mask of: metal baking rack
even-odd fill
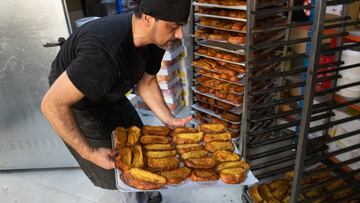
[[[242,155],[249,163],[254,174],[262,183],[271,181],[283,176],[287,171],[294,171],[291,193],[291,202],[298,202],[299,194],[315,190],[327,184],[333,183],[338,180],[344,180],[346,184],[342,185],[334,190],[321,192],[311,197],[305,196],[300,202],[312,202],[321,200],[325,202],[338,202],[360,199],[359,169],[349,167],[350,164],[359,163],[360,158],[356,157],[341,161],[338,156],[356,150],[360,150],[360,142],[335,150],[330,148],[330,144],[343,139],[360,135],[360,129],[335,136],[330,135],[330,129],[339,125],[360,119],[360,112],[342,119],[336,119],[334,111],[349,107],[360,102],[360,97],[340,102],[336,100],[338,91],[360,85],[360,81],[344,85],[339,85],[338,80],[341,76],[341,71],[353,68],[360,68],[360,64],[342,65],[345,63],[341,59],[342,51],[354,47],[360,47],[359,43],[344,45],[344,36],[348,35],[345,27],[360,24],[360,20],[352,20],[348,16],[348,5],[356,1],[330,0],[312,0],[312,6],[294,6],[294,0],[276,6],[258,8],[262,1],[247,1],[247,20],[246,69],[245,86],[240,146]],[[286,34],[283,39],[267,43],[256,43],[253,39],[254,35],[275,30],[284,30]],[[318,174],[325,171],[329,171],[334,175],[323,181],[302,186],[300,184],[304,176]],[[293,22],[291,12],[304,9],[312,9],[312,20],[305,22]],[[287,11],[289,14],[285,23],[259,25],[262,19],[272,15],[278,15]],[[274,55],[262,60],[254,57],[254,52],[276,46],[276,50],[282,50],[282,54]],[[306,25],[311,27],[308,37],[290,39],[290,30]],[[335,5],[343,5],[343,14],[339,17],[325,18],[326,8]],[[291,53],[288,46],[307,43],[307,50],[303,53]],[[334,53],[336,60],[326,64],[320,64],[319,60],[320,56]],[[298,60],[305,60],[304,65],[288,69],[287,64]],[[323,41],[336,38],[338,43],[333,47],[326,47]],[[325,89],[319,88],[319,82],[329,81],[332,87]],[[307,168],[320,163],[325,164],[324,168],[307,171]],[[348,193],[336,201],[333,194]],[[300,94],[294,95],[289,92],[295,89],[301,89]],[[244,192],[243,201],[251,201],[250,197]],[[272,65],[278,64],[264,71],[263,67]],[[329,29],[335,30],[332,34],[327,34]],[[259,96],[264,98],[259,100]]]
[[[211,15],[198,12],[198,8],[209,8],[229,10],[238,11],[246,11],[246,5],[240,6],[226,6],[217,4],[203,3],[199,3],[193,0],[192,7],[192,24],[193,34],[198,29],[204,28],[212,30],[216,30],[227,31],[231,33],[245,34],[246,32],[205,25],[200,25],[198,18],[201,17],[206,17],[212,19],[216,19],[225,21],[240,22],[246,23],[247,20],[242,18],[236,18],[225,16],[215,15]],[[211,48],[215,50],[221,51],[241,56],[245,56],[244,48],[245,44],[241,45],[235,44],[231,44],[225,41],[220,41],[205,39],[198,38],[193,35],[193,60],[202,58],[206,58],[214,60],[220,62],[224,62],[236,65],[245,66],[245,62],[235,62],[221,59],[197,53],[196,54],[196,49],[200,47]],[[241,115],[242,104],[236,104],[226,100],[218,98],[211,94],[205,94],[200,92],[194,87],[193,88],[193,94],[198,94],[206,96],[212,98],[216,99],[225,103],[234,105],[236,109],[228,111],[236,114]],[[219,115],[209,109],[205,109],[200,107],[197,103],[197,100],[194,96],[192,108],[197,111],[216,117],[222,120],[226,120]],[[228,82],[232,84],[243,85],[243,79],[244,75],[239,75],[239,81],[237,82],[230,81],[219,78],[215,78],[221,81]],[[194,78],[200,76],[210,77],[207,75],[200,74],[195,72],[195,70],[201,68],[201,67],[192,66],[194,71],[193,75]],[[196,86],[197,82],[193,80],[193,87]],[[238,124],[241,122],[234,122],[226,121],[234,124]],[[239,91],[238,96],[243,95]]]

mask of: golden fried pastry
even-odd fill
[[[223,162],[236,161],[240,160],[240,155],[227,151],[223,150],[221,150],[214,152],[212,155],[212,156],[215,160],[218,163]]]
[[[147,151],[145,152],[145,156],[148,158],[163,158],[167,157],[176,156],[176,150],[170,150],[168,151]]]
[[[180,158],[183,160],[185,160],[191,158],[200,158],[208,156],[208,152],[205,150],[198,150],[196,151],[191,151],[180,154]]]
[[[255,203],[262,203],[264,200],[260,194],[258,188],[258,186],[254,186],[254,187],[249,188],[249,193],[251,198],[254,202]]]
[[[172,137],[173,136],[176,134],[181,133],[194,133],[198,132],[197,129],[193,128],[183,127],[178,127],[176,128],[170,133]],[[201,96],[200,94],[199,96]]]
[[[223,133],[209,134],[205,134],[204,137],[204,142],[211,142],[216,141],[225,142],[231,140],[231,134],[229,132],[225,132]]]
[[[116,129],[115,127],[114,136],[114,147],[117,149],[119,149],[126,146],[127,138],[127,133],[125,128],[121,127],[117,127]]]
[[[242,160],[240,161],[233,161],[221,163],[217,165],[215,169],[217,172],[224,169],[235,168],[245,168],[243,169],[248,170],[249,168],[249,166],[246,161]]]
[[[207,157],[197,158],[190,158],[185,160],[185,165],[191,168],[198,169],[209,169],[213,168],[216,164],[215,160],[211,157],[205,156]]]
[[[186,144],[176,145],[176,147],[177,151],[181,154],[186,152],[200,150],[204,149],[204,146],[200,144],[196,143],[197,144]]]
[[[345,184],[344,180],[340,179],[339,179],[335,181],[330,183],[331,184],[326,185],[326,189],[329,190],[334,190],[340,187]]]
[[[270,190],[267,185],[263,184],[261,185],[259,185],[259,192],[264,200],[268,200],[267,201],[276,199],[272,194]]]
[[[207,169],[196,169],[194,170],[193,170],[190,176],[190,179],[193,181],[215,181],[219,179],[219,177],[217,173],[215,171]]]
[[[270,191],[274,191],[280,187],[280,186],[284,184],[288,184],[287,180],[280,179],[282,180],[276,180],[272,182],[269,184],[268,185],[268,186],[270,190]]]
[[[221,124],[201,124],[200,126],[200,130],[203,132],[208,134],[213,133],[222,133],[226,131],[225,126]]]
[[[170,130],[170,129],[164,126],[144,126],[143,129],[143,134],[146,135],[152,135],[163,136],[167,136],[169,134]]]
[[[272,192],[273,196],[277,197],[276,198],[281,200],[282,199],[286,197],[289,187],[289,185],[287,184],[282,184],[281,186],[274,191]]]
[[[144,160],[142,151],[142,147],[139,145],[134,145],[132,148],[132,156],[133,154],[132,163],[132,167],[139,168],[143,168],[144,166]]]
[[[354,189],[352,188],[347,188],[347,189],[339,191],[339,192],[334,193],[333,197],[336,199],[340,199],[350,195],[354,192]]]
[[[224,183],[229,184],[237,184],[242,182],[245,180],[246,174],[247,171],[243,168],[228,168],[230,169],[226,169],[220,170],[219,175],[220,173],[220,178]]]
[[[115,159],[115,167],[123,171],[126,171],[130,169],[132,165],[132,153],[131,148],[127,147],[124,147],[119,149],[119,152]]]
[[[244,44],[245,44],[245,41],[246,43],[245,37],[241,36],[230,36],[227,40],[228,43],[241,45]]]
[[[290,195],[288,195],[280,201],[283,203],[290,203],[291,198]]]
[[[215,152],[220,150],[224,150],[232,152],[236,149],[235,148],[232,142],[230,141],[226,142],[209,142],[205,144],[205,149],[210,152]],[[232,136],[229,133],[230,137]]]
[[[223,112],[221,115],[223,119],[225,119],[232,122],[239,122],[241,119],[242,118],[238,115],[228,112]]]
[[[137,143],[140,137],[141,133],[141,129],[135,126],[131,126],[128,130],[127,145],[127,146],[131,146]]]
[[[176,157],[175,156],[171,156],[171,157],[160,158],[156,158],[146,159],[147,167],[152,171],[166,171],[175,169],[179,167],[180,160]]]
[[[195,133],[178,133],[173,135],[173,142],[176,144],[185,144],[198,143],[202,141],[203,139],[203,132],[199,132]]]
[[[129,185],[138,189],[145,190],[151,190],[158,189],[165,185],[167,181],[166,180],[165,178],[161,176],[151,172],[136,168],[133,168],[123,173],[123,178],[125,182]]]
[[[210,123],[219,124],[221,124],[225,126],[226,127],[228,127],[229,123],[220,119],[216,117],[212,117]],[[204,137],[204,141],[207,142],[209,142],[205,140],[205,135]],[[211,134],[205,134],[208,135],[213,135]],[[209,139],[209,136],[206,137],[208,137],[207,140]],[[216,133],[219,134],[221,133]]]
[[[163,136],[147,135],[143,135],[145,136],[141,136],[140,141],[143,144],[165,144],[169,143],[169,139],[167,137]]]
[[[229,110],[233,108],[234,108],[234,106],[230,104],[225,103],[217,100],[216,103],[217,106],[221,107],[225,110]]]
[[[170,144],[148,144],[143,146],[145,150],[150,151],[162,151],[173,150],[174,148],[174,146]]]
[[[159,172],[159,176],[160,175],[166,178],[167,182],[167,184],[178,184],[184,181],[189,177],[191,173],[191,169],[187,167],[183,167],[168,171],[163,171]]]

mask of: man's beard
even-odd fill
[[[166,50],[170,50],[173,46],[175,44],[176,40],[168,40],[168,41],[161,45],[158,45],[159,48]]]

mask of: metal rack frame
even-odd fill
[[[343,45],[343,37],[348,35],[344,27],[359,24],[360,20],[352,20],[347,15],[348,9],[346,5],[342,16],[329,19],[325,19],[326,7],[336,5],[351,3],[355,0],[346,1],[336,0],[329,1],[321,0],[312,1],[312,6],[294,6],[292,1],[286,6],[282,6],[258,9],[258,1],[247,1],[247,16],[248,22],[246,56],[246,66],[245,91],[242,120],[241,139],[240,145],[242,154],[249,162],[253,172],[262,183],[278,178],[288,171],[295,170],[291,193],[291,202],[297,202],[299,194],[338,180],[344,178],[348,184],[334,191],[328,191],[314,197],[306,198],[302,202],[311,202],[349,188],[359,188],[359,182],[354,177],[359,174],[360,169],[346,173],[342,168],[350,164],[358,162],[358,157],[338,163],[329,162],[329,158],[360,148],[360,144],[356,143],[352,146],[332,152],[328,151],[327,143],[359,135],[360,131],[358,130],[333,137],[329,137],[329,128],[360,118],[359,114],[343,119],[332,121],[334,114],[333,110],[349,106],[359,102],[360,98],[340,103],[335,102],[336,92],[342,89],[360,85],[360,81],[351,84],[338,86],[337,81],[341,77],[340,71],[358,67],[359,63],[345,66],[341,60],[341,51],[350,48],[360,46],[358,43],[350,45]],[[303,188],[300,184],[304,174],[310,174],[305,169],[317,163],[322,163],[326,165],[325,169],[314,170],[310,173],[318,173],[326,170],[331,171],[334,176],[326,181]],[[255,27],[259,16],[268,15],[289,11],[286,24],[260,27]],[[255,33],[264,32],[273,30],[285,30],[286,34],[284,38],[278,41],[258,45],[253,39]],[[304,9],[312,7],[313,21],[297,23],[291,20],[291,11]],[[271,47],[279,47],[283,49],[282,55],[260,60],[253,57],[256,50],[263,49]],[[312,26],[307,38],[289,40],[289,30],[304,25]],[[287,54],[288,46],[300,43],[306,43],[310,45],[305,53]],[[297,60],[302,59],[308,60],[309,65],[288,70],[284,67],[284,62]],[[264,65],[278,63],[277,69],[264,76],[257,76],[256,71]],[[280,92],[298,87],[303,88],[305,94],[291,97],[283,96]],[[326,53],[336,53],[336,60],[328,64],[319,64],[320,55]],[[335,37],[338,39],[336,47],[326,48],[322,46],[323,40]],[[279,112],[279,105],[288,104],[292,102],[301,103],[289,111]],[[332,81],[332,87],[328,89],[317,91],[316,87],[318,83],[325,81]],[[324,35],[324,29],[338,28],[337,33]],[[263,81],[269,85],[265,88],[255,89],[253,88]],[[309,135],[318,131],[322,131],[321,136],[310,139]],[[332,73],[331,76],[319,79],[317,74]],[[253,98],[259,95],[265,96],[265,100],[257,100]],[[302,75],[301,80],[294,80],[293,75]],[[313,126],[314,122],[320,120],[324,122],[317,126]],[[243,200],[250,201],[249,197],[245,193]],[[325,67],[335,67],[329,70],[319,70]],[[290,85],[285,85],[284,81],[292,81]],[[301,130],[298,131],[288,129],[295,127]],[[353,192],[353,197],[359,197],[358,193]],[[320,103],[315,104],[313,100],[320,100]]]
[[[360,144],[356,143],[352,146],[335,151],[329,151],[328,143],[360,135],[360,129],[333,137],[329,136],[329,129],[337,125],[343,124],[360,118],[360,114],[334,121],[334,110],[350,106],[360,102],[359,98],[340,103],[335,102],[336,92],[342,89],[360,85],[360,81],[350,84],[338,86],[337,80],[341,77],[340,71],[358,67],[360,64],[345,65],[341,58],[342,50],[360,46],[360,44],[344,45],[342,40],[348,33],[344,27],[360,24],[360,20],[352,20],[347,14],[348,10],[345,5],[343,16],[325,19],[326,7],[342,4],[346,5],[357,0],[313,0],[312,5],[304,6],[294,6],[294,1],[279,0],[280,4],[260,7],[259,0],[247,1],[247,23],[245,51],[246,61],[245,60],[246,74],[243,80],[245,85],[239,148],[243,157],[248,161],[255,176],[263,183],[282,177],[286,172],[294,170],[291,193],[291,202],[297,202],[299,194],[318,188],[343,178],[348,184],[334,191],[328,191],[313,197],[305,198],[302,202],[310,202],[349,188],[356,188],[360,183],[353,177],[359,174],[359,170],[347,172],[342,169],[346,166],[359,162],[360,158],[355,158],[336,163],[331,162],[335,156],[360,148]],[[310,174],[316,174],[329,170],[334,175],[330,179],[304,187],[300,184],[304,177]],[[306,22],[294,22],[291,13],[295,10],[311,9],[314,19]],[[303,26],[311,26],[308,37],[290,39],[290,30]],[[285,34],[260,43],[254,37],[272,32],[281,32]],[[320,54],[335,54],[336,61],[325,64],[319,64]],[[303,53],[295,53],[289,52],[289,46],[307,43],[307,50]],[[287,16],[285,20],[281,19],[276,22],[261,25],[259,22],[275,15]],[[324,39],[337,38],[337,46],[329,48],[322,45]],[[317,83],[327,81],[332,82],[332,87],[324,90],[316,90]],[[286,64],[305,59],[309,63],[288,69]],[[284,93],[296,88],[303,88],[303,94],[293,96]],[[309,167],[321,163],[325,168],[309,170]],[[282,111],[279,106],[294,105],[291,110]],[[337,33],[329,34],[324,34],[325,29],[337,29]],[[243,201],[252,201],[244,190]],[[358,197],[360,193],[353,192],[347,199]],[[192,31],[198,25],[192,17]],[[318,74],[328,74],[332,75],[319,78]],[[193,48],[198,43],[193,39]],[[286,11],[290,15],[282,15]],[[199,55],[193,54],[193,59]],[[316,125],[316,121],[322,123]],[[323,70],[328,67],[333,68]]]

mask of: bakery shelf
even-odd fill
[[[211,77],[207,75],[201,74],[200,73],[198,74],[193,75],[196,77],[198,76],[202,76],[214,79],[225,82],[230,83],[235,85],[239,85],[239,86],[243,85],[242,81],[241,80],[239,82],[235,82],[227,80],[220,78]],[[201,67],[192,65],[194,66],[194,67],[205,70],[212,72],[217,73],[216,71],[205,69]],[[237,76],[239,79],[241,79],[245,76],[244,75],[244,74]]]
[[[193,6],[207,7],[210,8],[221,8],[226,9],[239,10],[246,11],[247,8],[246,5],[240,6],[227,6],[215,4],[203,3],[193,2]]]
[[[225,103],[230,104],[234,106],[242,106],[242,104],[237,104],[230,102],[227,100],[221,99],[217,97],[212,94],[202,93],[195,88],[197,87],[192,87],[192,89],[195,93],[203,95],[211,98],[216,99]]]
[[[246,31],[242,31],[236,30],[228,29],[217,27],[205,25],[199,23],[195,23],[196,26],[201,27],[213,29],[225,31],[234,32],[239,33],[246,34]]]
[[[239,107],[235,107],[231,109],[227,110],[224,109],[224,108],[214,104],[211,104],[202,100],[198,99],[195,99],[195,101],[196,101],[210,105],[223,110],[226,111],[239,115],[240,115],[242,111],[242,107],[241,106]]]
[[[245,52],[242,45],[236,45],[225,42],[221,42],[210,40],[197,38],[201,40],[195,40],[197,44],[201,46],[223,51],[235,54],[244,55],[245,55]]]
[[[243,22],[247,22],[247,20],[246,19],[236,18],[235,18],[224,16],[213,15],[200,13],[194,13],[195,16],[202,17],[214,18],[219,19],[231,20],[236,21]]]
[[[215,60],[229,63],[242,66],[245,66],[245,63],[239,63],[231,61],[221,59],[214,57],[208,56],[203,54],[195,53],[197,52],[193,53],[198,56],[202,56],[201,57],[212,59]]]
[[[235,122],[224,119],[221,115],[217,114],[214,112],[208,109],[200,107],[197,103],[195,104],[193,104],[192,107],[194,109],[204,113],[208,114],[212,116],[220,119],[229,123],[234,124],[241,124],[241,122]]]
[[[213,43],[217,43],[216,44],[218,48],[217,48],[218,50],[221,46],[226,50],[224,51],[231,50],[229,49],[224,48],[225,47],[230,45],[234,47],[235,47],[236,50],[244,49],[242,48],[246,45],[244,44],[234,44],[230,43],[225,40],[219,40],[207,39],[199,37],[197,37],[193,35],[190,35],[197,40],[205,40]],[[237,53],[235,54],[239,54],[241,53]]]
[[[215,89],[214,87],[203,85],[205,84],[200,83],[195,79],[193,80],[195,85],[201,85],[201,86],[216,90],[217,91],[221,91],[227,93],[234,94],[239,96],[243,96],[243,92],[240,92],[226,91],[218,89]],[[213,78],[211,78],[217,80],[219,79]],[[235,85],[242,86],[238,84],[237,84]],[[202,75],[200,76],[205,77],[207,76],[203,76]],[[228,83],[227,81],[224,82]],[[210,78],[212,77],[207,77]],[[195,76],[196,78],[196,75]]]

